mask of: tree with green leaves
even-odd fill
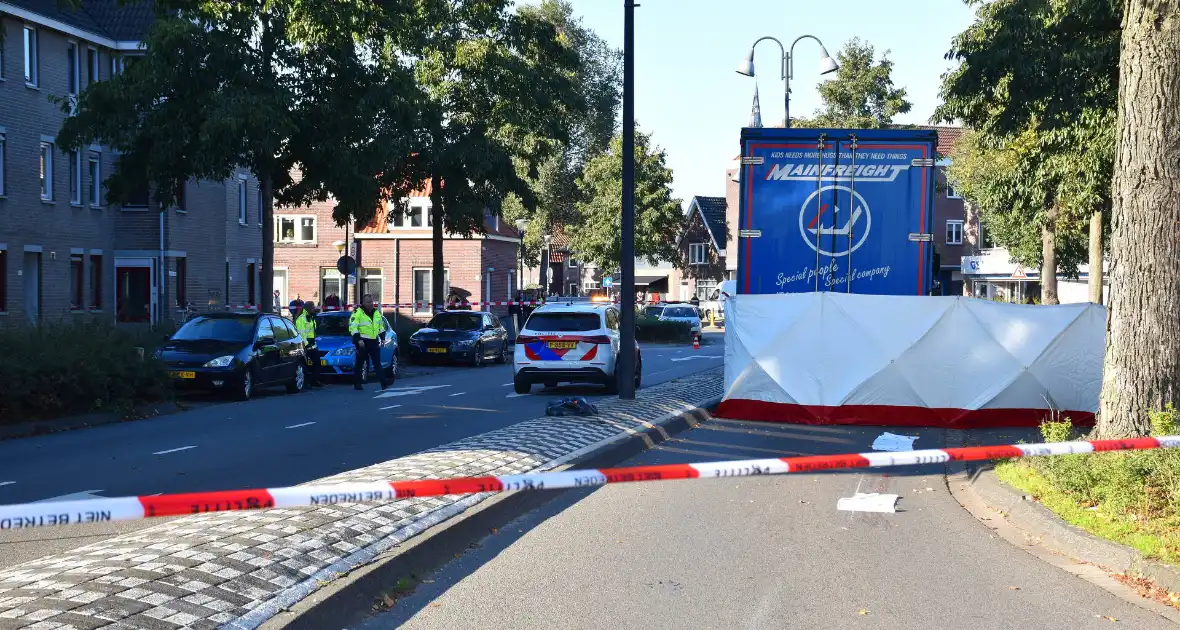
[[[891,126],[894,116],[910,112],[912,104],[906,97],[906,90],[895,86],[891,75],[894,64],[888,58],[889,51],[885,51],[877,60],[875,47],[855,37],[836,54],[839,65],[835,78],[819,83],[817,87],[824,106],[817,110],[812,119],[794,119],[791,126],[814,128],[844,128],[873,129]]]
[[[504,217],[509,220],[526,219],[531,223],[522,246],[525,261],[535,261],[540,251],[543,233],[551,233],[557,227],[578,223],[577,204],[584,196],[576,183],[588,160],[606,150],[617,130],[617,120],[621,104],[622,60],[620,51],[611,47],[573,14],[572,6],[568,0],[543,0],[539,4],[521,7],[521,12],[532,12],[555,24],[579,59],[575,82],[581,104],[568,120],[569,138],[567,142],[557,143],[552,152],[540,165],[535,177],[529,177],[526,164],[518,163],[518,172],[528,181],[536,199],[535,207],[527,208],[514,194],[505,200]]]
[[[161,211],[173,203],[182,184],[192,179],[226,179],[237,167],[249,169],[260,182],[263,210],[261,295],[270,295],[273,276],[273,199],[292,206],[331,196],[337,200],[336,221],[371,219],[382,200],[407,194],[413,180],[410,157],[417,140],[419,97],[409,65],[388,39],[391,24],[411,30],[422,16],[413,10],[379,3],[342,3],[331,0],[157,0],[155,22],[147,35],[145,54],[112,79],[89,86],[80,96],[76,114],[65,121],[57,140],[66,151],[96,140],[119,151],[118,166],[105,182],[109,198],[119,201],[148,188]],[[270,301],[262,299],[262,309],[270,310]]]
[[[1066,4],[1045,0],[1015,0],[989,3],[967,0],[977,6],[975,23],[956,37],[947,56],[961,63],[943,77],[942,104],[935,114],[936,120],[964,122],[978,132],[968,148],[975,152],[1016,152],[1015,169],[1004,182],[986,176],[977,186],[965,180],[969,170],[952,168],[951,177],[957,187],[978,189],[987,184],[1013,188],[1006,203],[994,207],[979,203],[985,225],[993,226],[992,236],[1023,264],[1041,266],[1043,302],[1056,304],[1056,275],[1059,268],[1069,275],[1076,274],[1076,265],[1089,255],[1092,292],[1101,298],[1101,243],[1092,242],[1088,254],[1085,249],[1090,233],[1101,237],[1104,211],[1109,205],[1109,189],[1114,153],[1114,108],[1117,88],[1120,3],[1109,0],[1080,0]]]
[[[423,45],[416,61],[416,77],[426,97],[423,135],[415,159],[429,176],[433,238],[432,294],[435,310],[444,302],[443,232],[466,236],[484,231],[485,211],[500,213],[502,200],[512,193],[528,207],[535,207],[538,201],[527,179],[536,178],[540,163],[569,138],[567,122],[583,107],[575,84],[580,59],[550,15],[524,7],[513,13],[510,0],[429,1],[428,24],[420,34]]]
[[[594,263],[601,269],[612,270],[621,267],[622,199],[622,138],[620,134],[613,139],[608,150],[592,158],[586,166],[578,183],[586,198],[578,204],[578,223],[568,228],[570,247],[577,258]],[[655,264],[663,260],[678,261],[676,238],[682,228],[684,218],[680,200],[672,197],[672,170],[666,166],[666,154],[661,148],[654,146],[650,135],[636,131],[635,143],[635,255]]]
[[[1111,277],[1110,310],[1097,434],[1103,438],[1146,434],[1150,428],[1149,412],[1162,410],[1180,399],[1180,281],[1180,239],[1176,238],[1180,220],[1180,151],[1176,134],[1180,126],[1180,0],[1125,0],[1119,67],[1117,142],[1112,193]]]

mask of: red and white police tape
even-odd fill
[[[769,475],[867,467],[887,467],[1035,456],[1049,456],[1113,451],[1180,448],[1180,435],[1128,439],[966,447],[909,451],[805,456],[783,458],[577,470],[497,476],[404,481],[379,481],[258,489],[36,503],[0,506],[0,530],[18,529],[230,511],[353,503],[384,502],[415,497],[590,487],[611,483]]]

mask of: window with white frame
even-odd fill
[[[964,222],[961,220],[948,220],[946,223],[946,244],[951,245],[961,245],[963,242],[963,228]]]
[[[82,205],[82,156],[80,151],[71,151],[69,156],[70,162],[70,175],[69,179],[70,189],[70,202],[74,205]]]
[[[383,291],[383,273],[381,268],[363,268],[361,272],[359,296],[372,295],[374,303],[378,305],[382,303]]]
[[[316,242],[316,216],[279,215],[275,217],[275,241],[281,243],[308,244]]]
[[[88,180],[88,202],[91,207],[98,208],[102,206],[101,191],[102,182],[101,173],[101,155],[96,153],[91,153],[88,157],[87,172]]]
[[[433,288],[432,279],[432,269],[414,268],[413,272],[413,313],[418,314],[430,314],[433,300],[432,293]],[[440,302],[444,301],[450,289],[449,276],[449,269],[444,269],[444,295],[440,297]]]
[[[29,26],[25,26],[23,30],[24,56],[24,76],[26,84],[34,86],[38,85],[39,78],[38,41],[38,31],[33,27]]]
[[[588,291],[591,290],[596,290],[600,288],[600,281],[592,277],[586,277],[583,281],[583,289]]]
[[[707,263],[707,243],[690,243],[688,249],[689,264],[696,265],[702,265]]]
[[[958,194],[953,185],[948,179],[946,182],[946,194],[947,198],[952,199],[958,199],[962,197]]]
[[[73,95],[77,95],[80,88],[80,67],[79,48],[77,42],[69,41],[67,47],[67,86],[68,94]]]
[[[2,128],[0,128],[0,196],[6,195],[6,181],[5,177],[6,173],[6,131]]]
[[[99,54],[98,50],[92,47],[87,47],[87,73],[88,85],[92,85],[99,81]]]
[[[40,144],[40,183],[41,199],[47,201],[53,201],[53,154],[54,144],[43,140]]]
[[[711,279],[697,278],[696,285],[695,296],[701,300],[709,300],[718,287],[718,281],[715,279]]]
[[[572,256],[567,259],[569,268],[574,268],[579,266],[579,262],[574,258]]]
[[[428,206],[422,205],[410,205],[408,217],[398,212],[394,212],[392,226],[400,228],[415,228],[432,227],[433,223],[431,214]]]
[[[109,56],[110,58],[110,71],[109,76],[113,77],[119,74],[122,74],[126,66],[126,61],[123,56],[112,52]]]
[[[321,302],[328,301],[330,297],[335,296],[338,304],[342,303],[344,284],[344,277],[336,268],[321,268],[321,283],[320,287]]]
[[[247,214],[247,186],[248,182],[246,176],[239,176],[238,185],[238,220],[241,225],[246,225],[248,217]]]

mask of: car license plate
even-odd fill
[[[320,360],[320,365],[323,366],[327,366],[328,364],[328,363],[325,358]]]
[[[427,352],[430,353],[447,353],[447,348],[434,347],[432,348],[427,348]]]
[[[196,373],[192,371],[179,371],[175,372],[172,372],[172,376],[176,378],[185,379],[195,379]]]
[[[547,343],[547,347],[551,349],[573,349],[577,347],[577,342],[571,341],[551,341]]]

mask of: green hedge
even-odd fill
[[[686,342],[691,341],[691,325],[686,322],[667,321],[641,315],[636,316],[636,341],[659,342]]]
[[[5,394],[0,397],[0,423],[10,423],[97,411],[132,412],[137,405],[169,399],[172,391],[170,381],[161,364],[154,359],[154,349],[163,336],[145,329],[119,328],[109,324],[89,322],[85,323],[48,323],[36,327],[0,329],[0,383]],[[140,359],[136,347],[144,347],[144,358]]]

